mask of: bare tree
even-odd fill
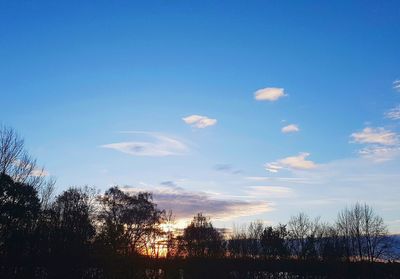
[[[12,171],[16,162],[21,158],[24,157],[24,142],[17,134],[14,129],[6,127],[0,127],[0,172],[3,174],[7,174],[12,177]]]
[[[348,259],[355,257],[359,259],[366,259],[370,261],[374,261],[390,250],[390,245],[388,235],[388,231],[381,217],[375,214],[373,208],[366,204],[362,205],[357,202],[353,207],[344,209],[339,213],[337,221],[337,226],[339,234],[342,237]]]
[[[41,202],[44,207],[48,206],[51,199],[54,188],[55,182],[54,178],[46,179],[47,174],[43,167],[39,167],[37,164],[36,159],[32,158],[24,148],[24,141],[14,129],[6,126],[0,126],[0,173],[8,175],[16,182],[30,185],[36,189],[39,193]]]
[[[366,248],[367,255],[369,260],[373,261],[378,258],[385,254],[389,247],[389,243],[387,241],[388,230],[384,223],[382,218],[374,213],[373,208],[365,204],[364,203],[363,210],[363,220],[364,218],[363,227],[363,232],[365,236]]]
[[[248,243],[247,234],[247,227],[244,225],[241,226],[233,225],[233,228],[232,233],[229,240],[228,241],[229,252],[231,257],[239,257],[237,258],[249,256],[248,255],[248,248],[247,241]]]
[[[176,223],[176,219],[174,214],[173,214],[172,210],[168,210],[164,215],[164,222],[165,240],[165,244],[164,246],[166,251],[164,255],[168,258],[175,256],[177,252],[176,241],[175,235],[174,234],[176,230],[175,227]]]
[[[319,218],[317,218],[313,221],[304,213],[300,213],[297,215],[291,217],[288,223],[288,233],[290,240],[290,245],[294,256],[301,258],[313,257],[316,256],[316,251],[315,242],[316,234],[319,222]]]
[[[14,129],[7,127],[0,127],[0,171],[1,173],[9,175],[14,181],[29,184],[34,187],[38,182],[36,182],[43,173],[45,170],[37,168],[36,160],[35,160],[30,156],[28,154],[24,148],[24,141],[18,134]]]
[[[45,210],[49,208],[52,203],[54,199],[54,193],[56,180],[53,178],[49,178],[38,190],[39,197],[40,199],[40,203],[43,209]]]
[[[262,234],[264,229],[264,225],[262,221],[260,220],[256,220],[258,221],[251,222],[248,227],[248,239],[249,251],[252,257],[257,257],[262,254],[261,237]]]

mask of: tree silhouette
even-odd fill
[[[230,236],[230,237],[228,241],[228,250],[231,257],[240,258],[247,257],[249,253],[248,242],[247,231],[245,226],[241,226],[241,227],[234,226],[233,228],[233,232]]]
[[[288,232],[290,240],[290,247],[293,255],[299,258],[304,259],[311,258],[315,258],[317,255],[315,247],[315,237],[316,231],[318,227],[318,218],[313,222],[307,215],[303,213],[299,213],[298,215],[291,217],[288,223]]]
[[[357,257],[360,259],[365,259],[372,261],[388,252],[390,247],[387,236],[388,232],[382,218],[374,213],[373,209],[369,206],[365,204],[363,205],[356,203],[353,207],[344,209],[339,213],[337,221],[337,228],[339,233],[342,237],[347,257],[349,259],[353,257]]]
[[[368,205],[356,204],[341,211],[335,224],[322,223],[319,219],[311,220],[304,212],[292,217],[286,225],[266,226],[259,220],[233,230],[228,239],[225,231],[214,227],[209,218],[200,213],[196,215],[188,226],[182,230],[174,228],[173,213],[158,209],[151,194],[146,192],[131,192],[114,186],[101,195],[90,187],[70,188],[53,198],[52,191],[53,184],[48,182],[36,167],[36,162],[29,157],[23,147],[23,142],[12,128],[0,128],[0,278],[183,278],[203,278],[207,277],[222,278],[400,278],[400,263],[386,260],[395,259],[391,253],[396,246],[383,221]]]
[[[212,224],[207,217],[203,216],[202,213],[198,213],[193,219],[190,225],[184,229],[183,234],[181,238],[180,248],[184,253],[187,257],[218,257],[222,256],[224,252],[223,245],[223,238],[221,234],[214,228]]]
[[[125,234],[124,219],[125,214],[126,198],[126,194],[121,191],[118,187],[113,187],[108,189],[103,196],[98,197],[99,202],[100,206],[100,211],[98,215],[98,219],[100,223],[99,230],[99,234],[97,240],[103,247],[112,252],[116,252],[116,253],[125,251],[128,244],[128,238]]]
[[[34,229],[38,214],[39,214],[40,206],[36,191],[32,186],[17,182],[14,182],[11,177],[5,174],[0,174],[0,253],[8,257],[21,257],[29,251],[30,246],[30,235]]]
[[[152,195],[149,193],[140,193],[133,195],[126,194],[117,187],[113,187],[106,191],[105,195],[99,198],[99,202],[101,207],[98,218],[101,223],[100,230],[99,239],[106,247],[108,246],[115,251],[126,253],[135,254],[139,253],[148,248],[148,244],[145,237],[162,233],[160,228],[164,211],[157,209],[157,205],[152,202]]]
[[[47,207],[50,203],[55,184],[55,180],[51,178],[46,179],[45,175],[46,173],[43,167],[38,167],[36,160],[29,155],[24,146],[24,141],[14,129],[4,126],[0,126],[0,174],[5,174],[11,177],[13,181],[29,185],[36,189],[38,191],[40,202],[43,207]]]
[[[263,249],[264,255],[268,258],[283,258],[288,256],[289,252],[286,242],[287,233],[285,225],[279,225],[274,228],[271,226],[266,227],[263,232],[261,236],[261,244]]]
[[[90,257],[91,247],[91,243],[95,233],[95,228],[93,224],[91,213],[91,194],[88,188],[70,188],[59,195],[51,205],[46,209],[42,209],[34,235],[36,250],[32,256],[42,259],[41,263],[51,277],[59,278],[65,276],[64,271],[67,268],[71,277],[80,277],[84,271],[86,263]]]
[[[52,220],[58,232],[59,239],[62,249],[67,249],[72,246],[75,249],[79,249],[79,247],[86,246],[95,233],[95,230],[90,217],[90,212],[89,195],[80,189],[76,188],[70,188],[61,195],[57,197],[52,209],[53,213]]]

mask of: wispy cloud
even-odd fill
[[[276,186],[249,186],[247,191],[246,192],[250,195],[259,197],[278,198],[286,198],[294,196],[294,190],[288,187]]]
[[[210,118],[206,116],[196,115],[191,115],[181,119],[187,124],[191,125],[192,127],[199,128],[204,128],[215,125],[217,122],[217,120],[215,119]]]
[[[271,163],[267,163],[264,165],[266,170],[273,173],[276,173],[284,167],[280,165],[279,162],[269,162]]]
[[[300,130],[298,126],[299,125],[294,124],[290,124],[288,125],[283,127],[281,130],[283,133],[288,133],[299,132]]]
[[[376,162],[383,162],[391,160],[400,155],[400,147],[398,146],[386,146],[373,145],[362,148],[360,151],[359,149],[359,154],[364,158],[369,159]]]
[[[400,105],[397,105],[397,106],[389,110],[385,113],[385,118],[391,119],[394,120],[399,120],[400,118]]]
[[[236,169],[231,165],[229,164],[218,164],[213,167],[216,171],[224,172],[232,174],[239,174],[243,172],[242,170]]]
[[[275,162],[272,162],[265,164],[265,168],[267,171],[275,173],[282,169],[288,169],[307,170],[311,169],[316,168],[317,165],[312,161],[310,160],[306,160],[306,158],[311,155],[310,154],[305,152],[301,152],[303,153],[300,153],[296,156],[292,156],[281,159]]]
[[[395,80],[393,83],[393,89],[395,89],[395,90],[400,92],[400,80]]]
[[[149,191],[153,193],[154,200],[159,208],[165,209],[173,211],[177,219],[189,219],[199,212],[202,212],[213,217],[213,219],[226,220],[230,220],[239,217],[256,215],[273,210],[271,204],[265,201],[244,200],[236,199],[217,199],[212,193],[188,191],[178,187],[161,187],[139,188],[126,186],[122,189],[125,191],[135,193],[142,191]]]
[[[284,177],[276,177],[275,175],[248,177],[245,179],[254,185],[267,186],[271,185],[275,186],[292,188],[294,192],[293,198],[281,198],[265,195],[263,196],[270,201],[275,201],[276,213],[283,213],[292,210],[287,216],[294,215],[299,208],[312,215],[315,214],[319,215],[323,211],[329,214],[356,202],[365,202],[381,210],[388,208],[386,212],[381,211],[385,219],[393,218],[398,213],[398,201],[400,197],[398,189],[398,181],[400,181],[400,175],[398,168],[400,160],[400,155],[391,161],[380,164],[370,160],[366,160],[357,156],[327,162],[310,171],[295,171],[286,173]],[[252,193],[260,197],[262,192],[261,188],[258,193]],[[275,212],[268,217],[274,218]],[[393,232],[394,226],[389,229]],[[395,232],[400,232],[399,227]]]
[[[262,182],[267,181],[270,183],[274,183],[279,182],[277,183],[286,182],[293,184],[293,183],[300,184],[311,184],[315,183],[314,181],[306,178],[290,177],[280,177],[254,176],[251,176],[247,177],[243,177],[247,180],[257,182]]]
[[[359,132],[351,134],[352,142],[366,145],[358,151],[359,155],[364,158],[378,163],[387,161],[391,160],[400,155],[399,137],[397,133],[386,129],[381,127],[377,128],[372,128],[368,127]]]
[[[381,144],[382,145],[394,145],[399,142],[398,141],[398,137],[396,133],[381,127],[375,128],[370,127],[366,127],[360,132],[356,132],[351,134],[351,137],[355,143]]]
[[[169,181],[163,181],[159,184],[161,185],[172,188],[177,188],[181,189],[180,188],[174,181],[167,180]]]
[[[245,180],[256,181],[264,181],[269,180],[269,177],[259,176],[248,176],[243,178],[247,179]]]
[[[29,172],[29,176],[36,177],[43,177],[48,176],[51,174],[43,168],[38,167],[37,168],[35,164],[33,165],[25,161],[24,161],[17,159],[12,163],[18,168],[21,168],[25,170],[25,172]]]
[[[286,96],[283,88],[265,88],[257,90],[254,94],[254,98],[259,101],[276,101],[282,97]]]
[[[184,154],[188,151],[188,147],[180,141],[171,137],[156,133],[144,132],[137,132],[133,131],[128,133],[147,135],[149,139],[146,141],[134,141],[120,142],[102,145],[99,147],[112,149],[134,156],[142,156],[159,157],[175,155],[180,155]]]

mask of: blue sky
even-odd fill
[[[384,217],[392,232],[400,232],[400,172],[400,83],[396,82],[400,77],[400,5],[398,1],[110,1],[97,1],[0,1],[0,123],[16,128],[26,140],[28,149],[57,181],[58,192],[72,185],[94,185],[103,190],[115,184],[126,186],[128,191],[152,190],[159,205],[174,209],[179,219],[185,220],[199,210],[211,215],[220,227],[260,219],[271,223],[284,222],[299,210],[332,222],[340,209],[357,201],[369,203]]]

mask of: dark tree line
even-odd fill
[[[177,270],[183,266],[190,271],[186,261],[205,261],[217,269],[222,266],[239,267],[234,265],[228,265],[226,261],[238,261],[238,265],[255,265],[262,266],[266,263],[281,262],[275,266],[281,267],[281,263],[306,262],[340,262],[347,263],[364,261],[373,262],[389,259],[393,244],[382,219],[366,204],[357,204],[340,212],[334,224],[323,223],[318,219],[313,220],[303,213],[291,217],[288,223],[275,226],[266,226],[259,220],[229,232],[215,228],[209,218],[200,213],[195,216],[190,224],[181,231],[173,228],[173,213],[159,209],[153,201],[151,193],[143,192],[133,194],[113,186],[102,194],[90,187],[72,187],[53,197],[52,192],[54,182],[43,176],[43,169],[37,172],[36,162],[29,157],[23,148],[23,143],[12,129],[2,128],[0,132],[0,278],[135,278],[141,269],[140,277],[155,278],[159,275],[145,272],[159,270],[149,264],[156,263],[165,270],[172,266]],[[197,274],[203,274],[197,269]],[[202,266],[197,262],[195,266]]]

